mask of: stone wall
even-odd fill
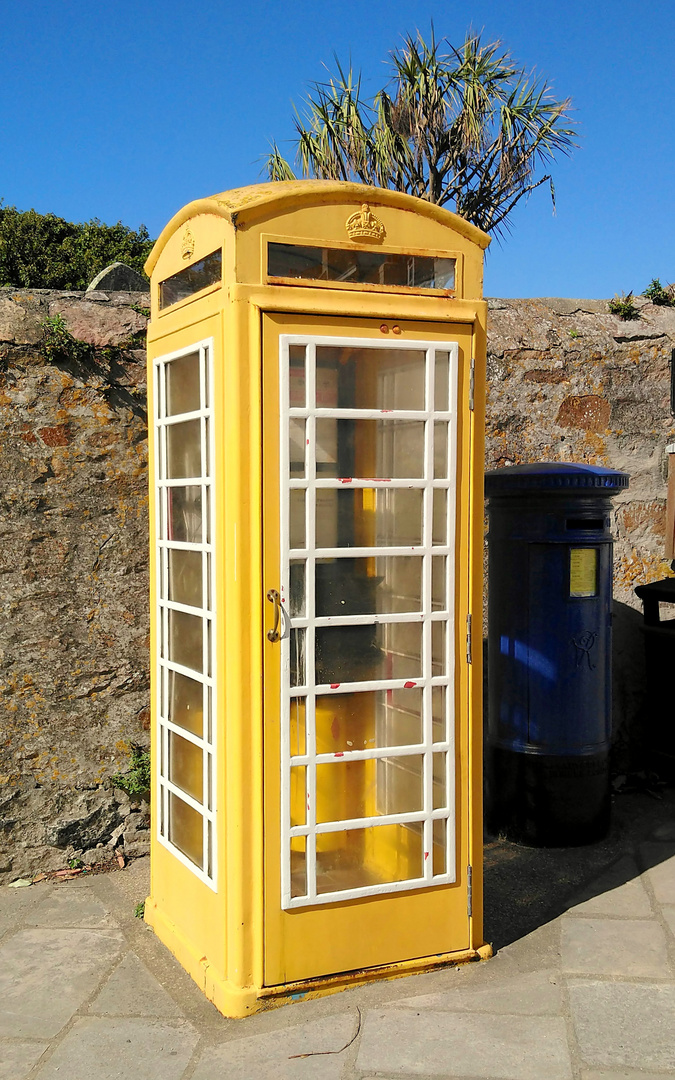
[[[640,769],[644,739],[649,737],[648,719],[645,715],[645,680],[641,606],[633,590],[636,585],[672,574],[664,556],[667,444],[675,440],[675,423],[670,412],[670,362],[675,340],[675,309],[659,307],[637,298],[640,318],[628,322],[608,313],[607,300],[532,299],[528,300],[489,300],[486,468],[539,461],[585,462],[621,469],[630,475],[630,488],[614,499],[615,550],[613,634],[614,762],[616,769]]]
[[[0,766],[0,881],[33,870],[63,866],[67,859],[91,852],[89,859],[97,859],[115,831],[142,822],[140,810],[132,814],[128,799],[105,782],[126,760],[127,740],[148,741],[147,514],[144,313],[147,295],[0,291]],[[74,336],[92,346],[48,364],[41,352],[44,319],[60,314]]]
[[[3,289],[0,293],[0,651],[0,882],[34,870],[58,867],[74,856],[94,861],[123,841],[128,853],[143,851],[147,814],[108,784],[110,775],[125,765],[128,741],[148,742],[147,498],[144,340],[146,294],[81,294]],[[669,570],[663,559],[666,445],[675,435],[669,408],[669,360],[675,341],[675,311],[644,304],[639,321],[625,322],[607,313],[606,301],[490,300],[488,376],[487,467],[542,460],[587,461],[621,468],[631,474],[631,488],[616,500],[615,711],[619,752],[634,750],[644,687],[639,606],[632,590],[637,583],[662,577]],[[42,344],[45,318],[60,314],[72,335],[92,348],[46,360]]]

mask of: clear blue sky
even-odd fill
[[[620,290],[642,290],[652,277],[675,281],[675,76],[674,72],[675,8],[674,0],[545,3],[540,0],[477,0],[473,3],[333,0],[237,0],[190,2],[183,0],[121,0],[105,5],[58,0],[0,0],[2,43],[0,58],[1,141],[0,196],[5,203],[81,221],[96,217],[108,223],[145,224],[154,236],[177,209],[194,198],[261,180],[262,161],[272,137],[282,145],[292,136],[292,102],[300,104],[309,82],[321,79],[335,52],[362,70],[367,90],[382,86],[388,52],[417,27],[427,34],[432,18],[437,34],[459,44],[469,25],[484,30],[486,40],[499,38],[521,64],[548,77],[559,97],[572,96],[579,125],[580,148],[553,166],[558,206],[555,218],[544,187],[515,213],[511,237],[492,246],[486,265],[486,295],[604,297]]]

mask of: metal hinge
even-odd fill
[[[472,616],[469,612],[466,619],[466,657],[468,665],[472,663]]]
[[[467,903],[468,917],[472,919],[472,867],[470,864],[467,868]]]
[[[470,363],[469,393],[469,407],[472,412],[474,409],[475,387],[475,358],[472,356]]]

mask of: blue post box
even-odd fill
[[[583,464],[542,463],[498,469],[486,473],[485,492],[489,500],[488,717],[486,797],[488,826],[492,832],[539,846],[587,844],[603,837],[608,830],[610,809],[608,752],[611,729],[611,622],[612,572],[611,497],[629,485],[628,474]]]

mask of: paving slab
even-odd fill
[[[666,938],[662,927],[655,921],[565,918],[562,923],[562,966],[564,972],[633,977],[658,978],[669,978],[673,975],[668,959]]]
[[[113,971],[100,993],[91,1004],[89,1012],[98,1015],[133,1016],[176,1017],[184,1016],[183,1012],[155,977],[135,954],[129,952],[122,960],[118,967]]]
[[[571,1080],[572,1072],[564,1019],[557,1017],[529,1017],[488,1013],[477,1014],[430,1011],[416,1013],[408,1009],[389,1009],[367,1013],[356,1062],[357,1070],[400,1077],[428,1075],[482,1078],[496,1080]]]
[[[9,1039],[0,1039],[0,1080],[25,1080],[33,1068],[49,1045],[45,1042],[29,1041]]]
[[[358,1014],[354,1011],[257,1036],[237,1039],[218,1046],[209,1047],[202,1053],[191,1080],[265,1080],[268,1076],[272,1080],[339,1080],[344,1067],[348,1050],[341,1050],[357,1031]],[[303,1054],[312,1055],[305,1057],[293,1056]]]
[[[550,970],[503,976],[498,972],[496,977],[475,986],[463,985],[444,991],[396,1000],[395,1007],[419,1009],[462,1011],[477,1011],[517,1015],[536,1015],[559,1014],[561,1010],[561,977],[556,971]]]
[[[582,916],[605,915],[617,917],[638,918],[650,917],[653,913],[649,896],[640,879],[640,872],[636,862],[631,858],[625,858],[620,860],[607,872],[582,890],[566,914],[573,916]]]
[[[661,910],[664,917],[671,931],[675,936],[675,903],[670,905],[664,905]]]
[[[78,927],[87,928],[114,927],[116,923],[110,912],[89,888],[75,888],[67,885],[47,886],[45,895],[29,912],[25,920],[26,925],[45,927]]]
[[[609,1070],[605,1069],[599,1070],[582,1070],[580,1074],[580,1080],[666,1080],[667,1075],[662,1072],[656,1073],[651,1071],[647,1072],[640,1070],[631,1069]]]
[[[85,1017],[77,1020],[48,1061],[36,1072],[36,1080],[111,1080],[180,1080],[190,1060],[199,1037],[192,1025],[183,1020],[156,1020],[132,1018],[111,1018]]]
[[[27,914],[33,907],[39,899],[39,894],[36,886],[18,889],[13,889],[4,885],[0,890],[0,937],[8,930],[13,928],[23,922]]]
[[[655,862],[646,872],[645,876],[653,888],[657,902],[671,904],[675,901],[675,856],[672,856],[673,844],[661,845],[650,844],[642,846],[641,851],[647,864]]]
[[[19,930],[0,946],[0,1035],[20,1037],[51,1038],[59,1031],[95,989],[123,948],[123,937],[118,931],[81,929],[50,929]]]
[[[581,982],[571,981],[569,985],[570,1006],[581,1058],[586,1065],[631,1068],[645,1070],[666,1071],[675,1069],[675,986],[662,984],[587,981]]]

